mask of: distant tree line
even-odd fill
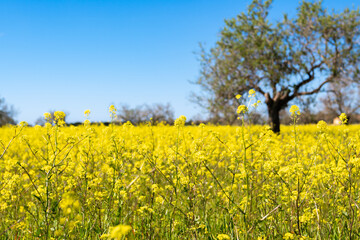
[[[348,85],[345,83],[333,83],[328,92],[324,93],[323,96],[300,98],[295,103],[300,106],[301,114],[298,121],[299,124],[316,124],[318,121],[323,120],[331,124],[336,117],[343,113],[347,114],[350,124],[360,123],[360,87],[356,85]],[[120,104],[117,108],[117,118],[114,124],[122,124],[126,122],[130,122],[134,125],[146,124],[150,122],[154,125],[161,123],[172,125],[174,122],[175,116],[173,107],[169,103],[165,104],[158,103],[150,105],[146,104],[131,107],[126,104]],[[219,125],[238,125],[242,124],[240,120],[235,120],[230,124],[228,123],[226,118],[204,113],[193,116],[187,116],[188,119],[185,125],[198,125],[201,123]],[[0,126],[17,123],[14,119],[15,113],[14,107],[6,103],[4,98],[0,98]],[[250,111],[245,118],[253,124],[260,125],[269,124],[269,119],[263,107],[258,109]],[[285,108],[280,113],[281,124],[292,124],[291,116]],[[47,122],[42,115],[35,121],[35,125],[43,125]],[[67,122],[65,118],[67,125],[82,125],[84,122]],[[48,111],[53,117],[54,111]],[[100,122],[107,125],[111,122]],[[100,123],[91,123],[95,125]]]
[[[115,108],[117,108],[116,118],[113,124],[120,124],[130,122],[134,125],[144,124],[150,122],[155,125],[159,123],[173,124],[174,120],[174,111],[172,107],[169,103],[165,104],[157,103],[151,105],[145,104],[132,107],[126,104],[121,104]],[[36,125],[43,125],[47,122],[42,115],[35,122]],[[75,126],[84,124],[81,122],[76,122],[70,123],[65,120],[68,125],[75,125]],[[48,112],[53,116],[48,121],[52,122],[54,111],[53,110]],[[101,122],[101,124],[108,125],[110,124],[109,120],[104,122]],[[91,124],[99,124],[99,122],[95,122]]]
[[[9,124],[15,124],[15,122],[14,117],[16,113],[14,107],[11,105],[7,104],[4,98],[0,98],[0,126],[3,126]]]
[[[151,105],[146,104],[137,106],[133,108],[126,104],[121,104],[118,108],[118,113],[117,115],[118,121],[123,123],[128,121],[135,125],[142,123],[149,122],[155,124],[163,122],[165,123],[172,124],[174,120],[174,111],[170,103],[164,104],[159,103]]]

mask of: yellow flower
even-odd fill
[[[109,108],[109,112],[112,113],[114,113],[115,114],[117,110],[114,105],[111,105]]]
[[[186,122],[186,117],[183,115],[180,116],[180,117],[175,120],[174,125],[175,126],[184,126]]]
[[[86,117],[88,117],[90,113],[90,110],[88,109],[84,111],[85,118]]]
[[[42,167],[42,171],[43,169],[47,174],[52,168],[52,166],[48,165],[46,165]]]
[[[289,111],[290,112],[292,117],[297,116],[295,115],[300,115],[300,111],[298,106],[296,105],[292,105]]]
[[[342,124],[346,124],[348,120],[346,114],[345,113],[341,113],[339,117],[339,118],[342,122]]]
[[[51,118],[51,113],[47,112],[43,114],[43,115],[45,119],[46,120],[50,120]]]
[[[259,100],[255,103],[251,105],[255,108],[259,107],[257,106],[262,102]]]
[[[55,111],[54,114],[54,123],[55,123],[59,126],[61,126],[65,124],[65,121],[64,121],[66,114],[62,111]]]
[[[161,196],[159,196],[155,198],[155,202],[161,204],[165,201],[164,200]]]
[[[238,93],[236,96],[236,99],[240,99],[241,97],[240,93],[239,95]]]
[[[63,210],[65,215],[69,215],[70,214],[74,211],[78,210],[80,208],[80,204],[79,200],[76,200],[74,194],[75,193],[66,193],[68,194],[64,194],[63,198],[61,200],[59,205],[62,210]]]
[[[321,130],[322,131],[326,130],[327,128],[327,123],[325,121],[321,120],[320,120],[317,125],[317,128]]]
[[[225,234],[219,234],[217,237],[218,240],[230,240],[231,239],[229,235]]]
[[[63,231],[60,229],[59,229],[55,231],[54,234],[56,237],[61,237],[59,236],[63,235]]]
[[[109,108],[110,118],[111,116],[112,121],[114,121],[116,117],[116,112],[117,110],[114,105],[111,105]]]
[[[28,126],[28,123],[25,121],[21,121],[19,124],[20,127],[24,127]]]
[[[237,113],[239,114],[244,113],[246,113],[248,109],[245,105],[240,105],[237,109]]]
[[[286,240],[294,239],[294,235],[291,233],[285,233],[284,237],[282,238]]]
[[[90,120],[86,119],[84,122],[85,127],[86,126],[90,126],[90,122],[91,124]]]
[[[57,120],[64,119],[66,115],[63,111],[55,111],[54,114],[54,118]]]
[[[249,93],[249,97],[253,97],[256,93],[254,89],[250,89],[252,90],[249,90],[248,95]]]
[[[110,227],[110,238],[120,239],[124,236],[125,236],[131,231],[132,227],[128,225],[121,225],[121,224],[114,227]]]

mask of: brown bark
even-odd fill
[[[289,96],[289,90],[284,89],[283,91],[277,92],[273,98],[271,98],[269,93],[265,93],[265,101],[267,105],[270,124],[271,128],[274,133],[279,133],[280,131],[280,112],[283,108],[287,107],[288,102],[292,100],[294,98],[291,96]]]
[[[269,105],[268,107],[268,111],[270,123],[271,128],[274,133],[279,133],[280,131],[280,120],[279,113],[281,111],[274,108],[269,108]]]

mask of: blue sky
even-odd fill
[[[191,91],[199,91],[197,86],[191,84],[199,75],[200,65],[194,52],[198,51],[200,42],[209,47],[213,46],[224,23],[224,19],[230,18],[245,10],[251,0],[131,0],[103,1],[63,0],[29,0],[25,1],[3,0],[0,4],[0,96],[5,98],[6,102],[14,106],[18,112],[15,120],[33,122],[45,112],[52,110],[62,110],[70,114],[67,119],[71,122],[84,120],[83,111],[90,108],[92,121],[109,121],[107,108],[111,104],[119,105],[124,102],[130,106],[158,103],[171,103],[177,116],[183,114],[190,118],[202,112],[197,106],[189,101]],[[295,14],[298,0],[274,0],[271,13],[272,19],[280,19],[283,13]],[[340,9],[360,5],[359,0],[324,0],[324,5],[330,8]]]

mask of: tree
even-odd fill
[[[347,116],[350,123],[356,122],[357,121],[356,117],[360,114],[360,100],[359,96],[360,90],[360,86],[355,84],[349,84],[346,82],[335,82],[330,84],[328,94],[321,99],[321,101],[324,107],[323,111],[324,115],[327,115],[328,120],[332,120],[337,117],[342,113],[346,113]]]
[[[166,103],[168,104],[155,104],[151,106],[147,105],[145,107],[145,112],[148,117],[150,117],[151,122],[154,123],[166,122],[171,124],[174,120],[174,111],[170,103]]]
[[[201,86],[205,93],[201,96],[197,94],[197,102],[206,106],[209,111],[218,115],[227,116],[231,113],[231,118],[235,119],[236,94],[244,94],[250,89],[254,89],[264,97],[268,112],[270,123],[274,132],[280,132],[280,123],[279,112],[288,106],[289,102],[298,97],[314,95],[326,89],[328,83],[340,81],[359,82],[360,38],[360,11],[347,9],[340,13],[324,9],[321,2],[309,2],[303,1],[298,7],[297,15],[290,20],[286,14],[282,20],[273,24],[268,21],[269,9],[272,1],[254,0],[249,6],[247,13],[242,13],[235,18],[225,21],[225,26],[220,33],[220,39],[213,48],[208,51],[202,48],[200,61],[201,65],[200,78],[195,82]]]
[[[146,122],[150,121],[153,123],[158,123],[163,122],[172,123],[174,118],[174,112],[170,104],[168,103],[166,104],[155,104],[151,106],[147,105],[136,106],[135,108],[132,108],[127,105],[121,105],[118,111],[118,117],[120,121],[125,122],[129,121],[133,124],[137,124]]]
[[[11,106],[6,103],[4,98],[0,98],[0,126],[2,126],[8,124],[15,124],[15,120],[13,118],[15,114],[15,110],[14,110],[13,106]]]

